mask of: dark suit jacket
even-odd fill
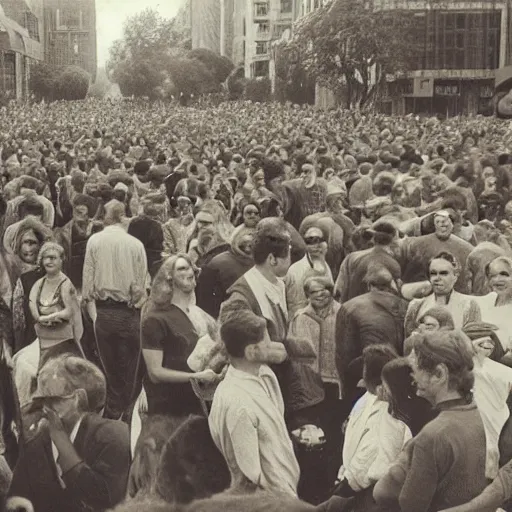
[[[42,431],[22,446],[20,455],[14,470],[9,496],[19,496],[29,499],[37,512],[98,512],[111,508],[124,499],[130,463],[130,450],[128,426],[121,422],[104,419],[94,414],[88,414],[83,419],[74,442],[75,449],[82,459],[80,463],[61,476],[67,488],[63,489],[59,481],[52,451],[51,441],[48,431]]]

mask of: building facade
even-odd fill
[[[43,0],[0,0],[0,91],[10,98],[16,99],[25,97],[28,92],[28,85],[31,64],[44,59],[44,34],[43,11]]]
[[[96,18],[95,0],[44,0],[45,61],[53,65],[71,65],[78,66],[90,73],[93,81],[96,75],[97,61]]]
[[[492,112],[491,101],[493,96],[496,70],[510,64],[510,46],[509,35],[511,31],[510,4],[507,0],[502,2],[490,0],[481,2],[461,2],[449,1],[442,4],[434,4],[423,2],[406,2],[417,29],[419,48],[417,62],[413,69],[396,77],[389,77],[382,107],[384,111],[402,114],[409,112],[450,116],[461,114],[486,114]]]

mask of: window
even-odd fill
[[[25,11],[25,15],[24,26],[28,30],[30,38],[37,41],[40,41],[39,32],[39,22],[37,17],[33,13],[29,11]]]
[[[263,22],[265,23],[258,23],[257,31],[258,35],[268,35],[270,32],[270,24],[267,22]]]
[[[320,0],[314,0],[314,9],[316,9],[320,7]]]
[[[311,0],[307,0],[306,9],[306,13],[312,12],[311,11]]]
[[[268,52],[268,42],[264,41],[257,41],[256,44],[256,55],[266,55]]]
[[[79,30],[83,27],[81,27],[82,14],[80,10],[70,9],[60,11],[57,23],[58,23],[57,30]]]
[[[416,20],[418,24],[417,34],[424,34],[422,43],[423,49],[419,64],[420,69],[495,69],[499,67],[499,58],[501,11],[484,11],[457,13],[440,11]]]
[[[15,52],[3,52],[3,58],[1,62],[3,65],[2,73],[3,77],[3,81],[0,83],[0,87],[7,91],[16,92],[16,75],[15,56]]]
[[[269,61],[257,61],[253,63],[254,78],[255,77],[268,77],[269,73]]]
[[[267,2],[256,2],[255,5],[255,17],[262,17],[267,16],[269,11],[269,7]]]
[[[281,0],[281,13],[290,13],[292,12],[293,4],[293,0]]]

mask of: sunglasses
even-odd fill
[[[308,245],[316,245],[324,242],[325,240],[321,237],[308,237],[304,239],[307,246]]]

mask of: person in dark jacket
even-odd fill
[[[335,286],[335,295],[341,303],[348,301],[367,292],[367,287],[364,278],[369,269],[379,265],[385,267],[391,274],[395,282],[399,283],[401,276],[401,271],[400,264],[397,259],[397,243],[398,237],[396,229],[391,223],[385,222],[377,222],[370,231],[373,235],[373,239],[374,247],[349,254],[345,259],[341,265]]]
[[[396,283],[390,271],[385,266],[372,266],[363,279],[369,289],[368,293],[354,298],[343,304],[338,313],[336,321],[336,363],[343,397],[346,402],[352,404],[360,395],[357,386],[362,376],[362,362],[361,358],[364,348],[373,344],[390,344],[400,356],[403,352],[404,328],[404,320],[407,309],[407,301],[399,296]]]
[[[82,358],[61,356],[47,363],[38,376],[38,387],[34,396],[32,408],[40,410],[39,420],[31,430],[33,434],[24,444],[14,471],[8,496],[27,498],[38,512],[57,512],[61,511],[76,512],[104,511],[121,502],[125,497],[130,461],[130,451],[128,427],[124,422],[105,419],[91,409],[98,410],[98,402],[104,402],[106,394],[106,381],[100,370],[91,363]]]
[[[215,319],[219,316],[221,305],[228,297],[228,289],[247,271],[254,265],[252,254],[252,247],[253,231],[248,229],[242,229],[236,233],[231,243],[231,247],[229,250],[217,255],[207,264],[202,268],[197,281],[196,294],[197,305]]]
[[[161,223],[157,220],[159,213],[159,205],[150,202],[146,202],[143,207],[143,214],[136,217],[131,220],[128,229],[128,233],[142,242],[144,246],[147,258],[148,271],[153,278],[158,268],[158,263],[162,260],[163,242],[163,232]]]

